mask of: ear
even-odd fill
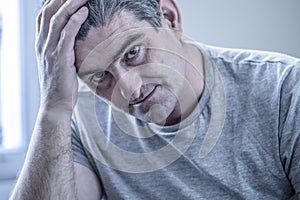
[[[174,0],[158,0],[160,7],[162,15],[162,20],[163,20],[168,24],[169,28],[170,28],[179,33],[182,34],[182,25],[181,16],[178,8],[177,5]],[[163,21],[162,23],[164,23]]]

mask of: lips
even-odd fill
[[[145,84],[147,85],[143,85],[140,89],[140,96],[137,98],[129,101],[129,105],[134,105],[139,104],[146,100],[149,96],[150,97],[156,88],[157,86],[153,84]]]

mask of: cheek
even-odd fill
[[[160,49],[152,48],[148,48],[147,50],[146,59],[146,63],[151,63],[166,64],[165,62],[165,58],[164,58],[166,54],[166,51]]]
[[[169,68],[174,70],[178,73],[184,76],[185,70],[185,63],[186,63],[185,59],[181,57],[174,52],[161,49],[149,49],[148,52],[147,57],[146,59],[147,63],[156,63],[164,65]]]
[[[115,87],[113,86],[116,84],[110,83],[109,84],[104,86],[100,84],[97,85],[96,90],[96,94],[102,98],[104,98],[106,100],[111,101],[112,95]]]
[[[173,92],[174,94],[179,95],[183,88],[186,79],[185,70],[185,61],[181,58],[173,53],[161,50],[155,49],[151,49],[147,57],[147,62],[152,64],[139,69],[142,76],[147,77],[147,81],[151,83],[156,83],[160,85]]]
[[[119,88],[117,85],[115,80],[113,79],[107,84],[106,85],[98,84],[96,91],[97,96],[98,96],[109,104],[113,104],[114,105],[118,108],[125,108],[128,106],[127,102],[122,96]]]

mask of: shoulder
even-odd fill
[[[244,49],[239,49],[223,48],[201,44],[198,44],[200,49],[204,55],[208,57],[214,63],[225,79],[229,79],[236,83],[243,84],[256,83],[260,85],[264,84],[276,86],[276,85],[280,87],[286,79],[290,76],[299,76],[300,59],[287,55],[280,53],[264,51]]]
[[[239,64],[249,63],[264,64],[271,64],[273,63],[285,65],[295,65],[300,63],[300,59],[284,54],[275,52],[263,51],[259,50],[241,49],[225,48],[207,45],[199,44],[200,45],[200,49],[206,53],[213,59],[217,60],[221,60],[228,63]]]

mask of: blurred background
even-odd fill
[[[0,200],[7,200],[17,175],[23,162],[26,150],[34,124],[38,109],[39,101],[39,90],[34,47],[35,25],[35,18],[39,8],[39,0],[0,0]],[[187,1],[181,0],[176,0],[181,11],[185,35],[186,35],[200,42],[212,45],[234,48],[240,48],[255,49],[280,52],[291,55],[296,57],[300,57],[300,25],[299,21],[300,17],[300,0],[254,0],[250,1],[240,0],[191,0]]]

